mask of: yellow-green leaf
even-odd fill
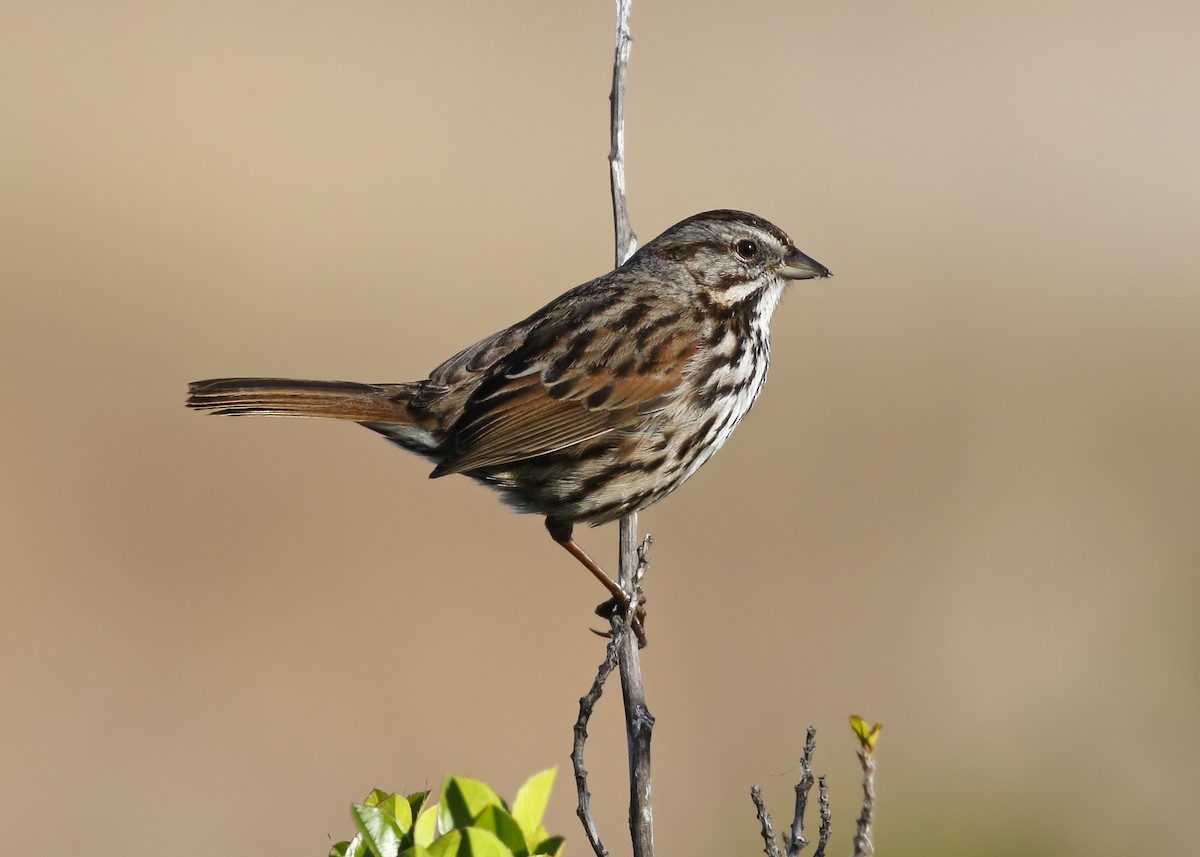
[[[406,833],[411,829],[413,820],[412,808],[407,798],[394,794],[389,794],[376,805],[377,809],[391,816],[395,819],[402,834]]]
[[[413,828],[414,844],[418,846],[429,846],[437,836],[438,804],[432,804],[421,811],[417,818]]]
[[[362,834],[358,833],[352,841],[346,842],[341,842],[334,845],[330,852],[329,857],[366,857],[367,853],[366,846]]]
[[[532,853],[538,855],[551,855],[551,857],[560,857],[564,849],[565,839],[561,836],[548,837],[539,842],[535,849]]]
[[[403,832],[400,828],[397,819],[377,806],[373,807],[362,804],[353,804],[352,813],[368,847],[378,857],[397,857],[400,847]]]
[[[428,849],[429,857],[513,857],[512,852],[508,850],[498,838],[490,832],[476,828],[454,830],[436,840]]]
[[[490,831],[495,834],[512,854],[516,857],[528,857],[530,849],[525,836],[520,826],[512,816],[499,807],[489,805],[475,819],[474,828]]]
[[[514,801],[512,816],[520,826],[531,849],[536,843],[535,837],[542,821],[557,774],[557,768],[550,768],[532,776],[521,786]]]
[[[870,750],[874,749],[882,729],[882,723],[876,723],[872,726],[868,726],[867,721],[856,715],[852,715],[850,718],[852,729],[860,742],[865,749]]]
[[[367,806],[376,806],[390,795],[389,794],[377,788],[371,791],[364,800],[363,804]]]
[[[458,857],[463,844],[464,837],[462,830],[451,830],[427,847],[431,857]]]
[[[513,853],[496,835],[489,831],[477,828],[470,828],[464,831],[465,836],[464,845],[468,850],[464,852],[460,850],[460,857],[514,857]]]
[[[454,830],[435,841],[428,849],[429,857],[513,857],[512,854],[494,834],[477,828],[468,828],[459,830]]]
[[[430,792],[427,790],[420,792],[416,792],[406,796],[406,800],[409,804],[412,816],[415,817],[428,798]]]
[[[448,777],[443,785],[439,806],[439,827],[444,831],[471,825],[476,817],[488,806],[497,806],[508,811],[503,801],[491,788],[481,781],[466,777]]]

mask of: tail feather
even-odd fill
[[[194,382],[189,385],[187,407],[227,415],[254,415],[316,417],[380,423],[411,424],[414,419],[406,405],[418,388],[412,384],[373,384],[266,378],[224,378]]]

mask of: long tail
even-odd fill
[[[225,378],[194,382],[189,385],[187,407],[227,415],[261,415],[330,418],[374,423],[413,424],[414,418],[407,406],[418,386],[414,384],[373,384],[266,378]]]

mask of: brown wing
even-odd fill
[[[507,357],[522,344],[531,326],[531,319],[526,319],[467,348],[446,360],[430,373],[429,382],[441,388],[448,389],[468,381],[473,376],[486,372],[500,360]]]
[[[525,344],[497,362],[472,396],[452,434],[450,453],[432,475],[437,476],[501,465],[564,449],[632,424],[668,404],[678,390],[699,343],[699,332],[692,325],[680,330],[678,308],[661,301],[629,304],[628,300],[596,298],[583,305],[567,300],[550,310],[528,334]]]

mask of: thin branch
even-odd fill
[[[811,762],[815,747],[816,727],[810,725],[807,732],[804,749],[799,762],[801,777],[795,788],[795,811],[790,833],[784,837],[788,857],[794,857],[809,844],[804,835],[804,817],[806,812],[808,797],[814,782]]]
[[[757,816],[761,824],[761,834],[765,844],[764,851],[768,857],[780,857],[780,852],[775,840],[775,835],[771,817],[765,805],[760,788],[755,784],[751,789],[751,796],[757,812]]]
[[[610,94],[610,152],[608,156],[615,230],[616,264],[621,265],[633,254],[637,245],[637,239],[631,225],[626,201],[624,151],[624,123],[626,79],[632,41],[630,36],[629,21],[632,0],[616,0],[617,9],[616,40],[612,86]]]
[[[612,632],[606,655],[588,694],[581,698],[572,756],[578,796],[577,814],[597,857],[607,857],[592,815],[583,752],[587,737],[587,724],[604,684],[614,667],[619,663],[627,730],[630,771],[630,825],[634,857],[653,857],[653,847],[650,768],[650,739],[654,721],[645,702],[637,635],[628,632],[628,624],[633,621],[642,602],[640,582],[648,563],[649,535],[639,547],[637,540],[637,515],[633,513],[620,519],[619,583],[629,597],[629,615],[622,615],[616,610],[611,618]],[[624,107],[627,72],[631,48],[629,21],[632,0],[617,0],[616,38],[610,105],[610,182],[614,217],[616,266],[623,264],[636,251],[636,238],[629,220],[625,187],[624,158]]]
[[[783,834],[782,838],[786,851],[786,857],[796,857],[809,843],[803,833],[809,795],[814,784],[812,761],[815,750],[816,727],[810,726],[807,731],[805,745],[799,761],[801,776],[795,787],[795,812],[790,831]],[[750,791],[761,824],[767,857],[780,857],[780,851],[777,845],[770,815],[765,807],[759,787],[755,784]],[[820,812],[819,840],[813,857],[823,857],[830,832],[830,818],[828,793],[824,775],[819,780],[818,800]]]
[[[818,798],[820,821],[818,843],[813,857],[825,857],[825,852],[831,830],[832,818],[828,790],[825,775],[818,777]]]
[[[871,857],[874,853],[872,837],[872,827],[875,797],[874,779],[875,773],[875,762],[872,749],[864,746],[857,752],[863,772],[863,800],[861,813],[857,821],[857,830],[854,839],[853,857]]]
[[[654,849],[651,789],[651,761],[650,750],[654,719],[646,704],[641,670],[639,643],[634,633],[620,634],[619,661],[626,723],[630,776],[630,799],[629,820],[634,857],[652,857]],[[642,600],[640,582],[649,561],[648,550],[652,540],[648,534],[639,547],[633,541],[636,535],[636,513],[622,519],[621,536],[621,568],[633,570],[627,575],[622,574],[622,581],[631,597],[630,617],[614,616],[614,634],[632,618]]]
[[[654,720],[645,702],[638,641],[633,634],[616,635],[618,621],[631,622],[642,601],[638,582],[646,567],[649,539],[638,548],[636,513],[631,513],[620,520],[619,582],[630,597],[630,615],[621,620],[614,616],[614,639],[619,640],[619,661],[627,730],[630,773],[630,809],[629,819],[634,857],[653,857],[653,818],[651,798],[650,743]],[[626,82],[631,46],[629,23],[632,0],[616,0],[616,37],[610,105],[610,179],[614,219],[616,264],[620,267],[636,250],[636,237],[630,222],[625,191],[624,126]]]
[[[584,827],[586,835],[597,857],[607,857],[608,853],[601,841],[590,807],[590,794],[587,783],[588,773],[584,765],[584,746],[588,737],[587,726],[594,707],[602,694],[605,682],[617,664],[620,641],[626,634],[617,632],[609,641],[604,661],[600,665],[590,690],[580,701],[579,715],[574,728],[574,744],[571,756],[577,789],[578,804],[576,813]]]

